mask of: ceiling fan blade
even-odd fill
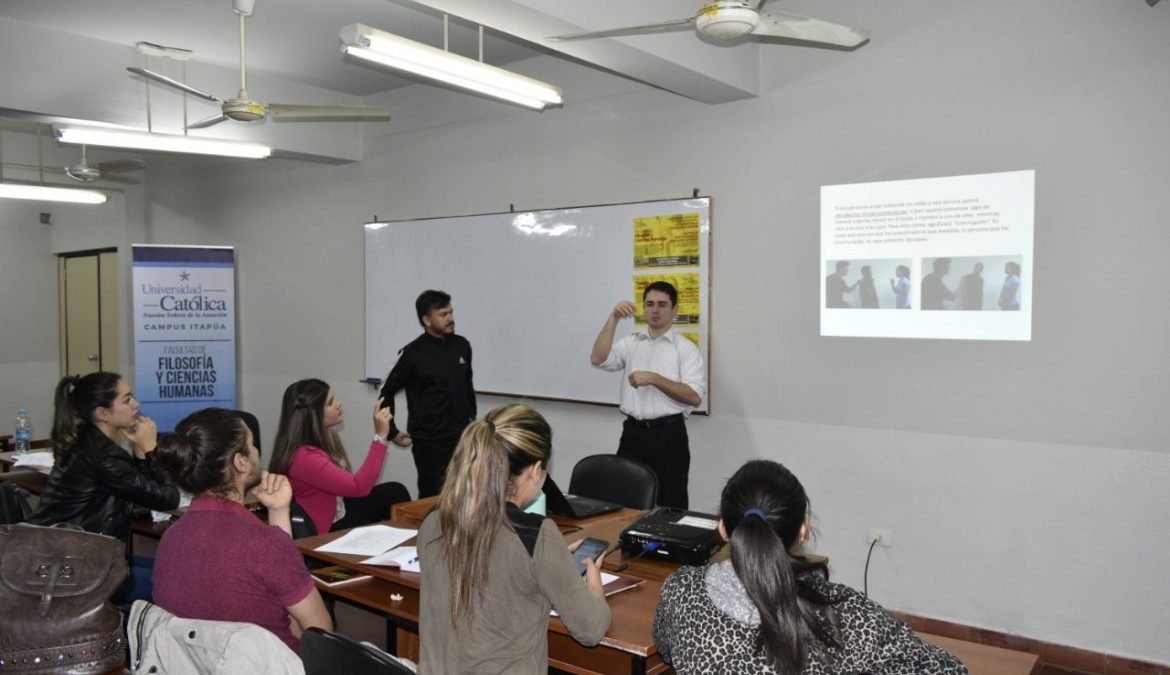
[[[209,127],[220,123],[229,119],[229,118],[221,114],[199,120],[187,126],[187,129],[197,129]]]
[[[194,88],[190,86],[166,76],[144,68],[136,67],[127,67],[126,70],[132,73],[199,97],[212,102],[221,102],[221,100],[213,95]]]
[[[338,106],[316,105],[282,104],[273,103],[265,106],[268,115],[275,119],[282,121],[385,121],[390,119],[389,113],[385,108],[368,106]]]
[[[568,34],[545,38],[554,41],[561,41],[607,37],[638,33],[660,32],[678,29],[695,23],[695,16],[671,20],[650,24]]]
[[[792,14],[777,12],[761,12],[759,23],[751,34],[755,36],[785,38],[804,42],[852,48],[860,45],[869,39],[869,33],[842,25]]]
[[[117,173],[121,173],[141,170],[145,168],[145,162],[136,159],[124,158],[99,163],[98,166],[103,175]]]
[[[115,175],[106,175],[104,172],[99,179],[100,181],[130,185],[137,185],[142,183],[142,181],[131,177]]]

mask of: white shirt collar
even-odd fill
[[[663,338],[672,344],[674,344],[678,334],[673,331],[673,326],[671,326],[661,335],[657,338],[653,338],[650,334],[648,327],[636,334],[640,339],[660,339]]]

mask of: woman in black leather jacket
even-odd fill
[[[38,506],[29,522],[44,525],[70,523],[91,532],[117,537],[126,543],[128,559],[131,552],[130,522],[132,505],[140,505],[159,511],[178,508],[179,492],[170,478],[154,469],[151,455],[157,444],[157,426],[148,418],[138,416],[138,405],[126,381],[115,373],[97,372],[81,377],[68,375],[56,387],[54,424],[52,433],[55,461]],[[140,586],[149,575],[150,560],[135,558],[127,584],[114,598],[123,600],[136,580]],[[132,454],[117,444],[120,435],[132,442]],[[149,597],[148,587],[132,593],[136,597]]]

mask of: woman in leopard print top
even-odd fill
[[[870,673],[877,675],[966,675],[967,669],[952,655],[919,639],[908,626],[885,613],[881,607],[846,586],[829,582],[827,568],[790,555],[808,535],[808,500],[798,480],[783,465],[759,459],[744,465],[728,482],[721,499],[720,533],[731,542],[732,559],[702,567],[683,567],[665,582],[654,624],[654,638],[660,654],[681,675],[696,673],[815,675]]]

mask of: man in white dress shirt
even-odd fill
[[[658,501],[660,505],[687,508],[690,455],[685,420],[701,402],[706,390],[704,359],[698,348],[689,340],[670,329],[677,310],[677,290],[667,282],[657,281],[647,286],[643,297],[647,330],[628,335],[613,343],[618,321],[636,315],[635,303],[627,300],[617,303],[600,332],[592,348],[591,361],[594,366],[609,371],[623,371],[619,408],[626,416],[617,454],[634,458],[648,464],[657,474],[659,484]]]

